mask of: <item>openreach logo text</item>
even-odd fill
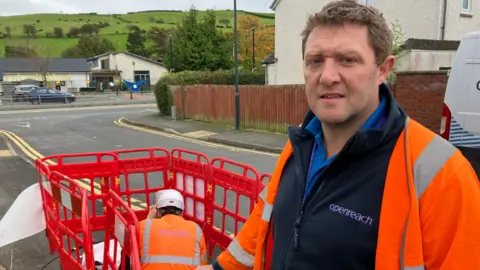
[[[337,213],[356,220],[363,223],[371,226],[372,224],[372,218],[369,216],[365,216],[359,213],[335,204],[330,204],[329,208],[332,212]]]

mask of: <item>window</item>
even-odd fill
[[[359,3],[365,5],[374,6],[375,4],[375,0],[359,0]]]
[[[150,84],[150,72],[148,71],[135,71],[134,74],[134,80],[136,81],[145,80],[145,84],[148,85]]]
[[[103,59],[105,60],[101,60],[101,69],[108,70],[110,69],[109,64],[109,59]]]
[[[471,7],[472,1],[470,0],[461,0],[462,2],[462,11],[467,12],[471,12]]]

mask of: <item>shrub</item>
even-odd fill
[[[170,116],[171,114],[171,107],[173,104],[173,97],[171,89],[171,86],[166,84],[158,84],[158,82],[155,86],[154,91],[158,109],[162,115],[165,115]]]

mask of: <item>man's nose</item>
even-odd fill
[[[334,60],[330,59],[328,59],[324,61],[322,73],[319,79],[319,83],[326,86],[332,86],[340,81],[340,77],[337,64],[336,64]]]

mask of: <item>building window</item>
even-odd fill
[[[375,4],[375,0],[359,0],[360,3],[364,5],[374,6]]]
[[[470,0],[462,0],[462,10],[465,12],[471,12],[471,7],[472,1]]]
[[[150,72],[148,71],[134,71],[134,79],[137,83],[137,81],[145,80],[145,84],[148,85],[150,85]]]
[[[109,64],[109,59],[103,59],[105,60],[101,60],[101,69],[109,70],[110,69]]]

